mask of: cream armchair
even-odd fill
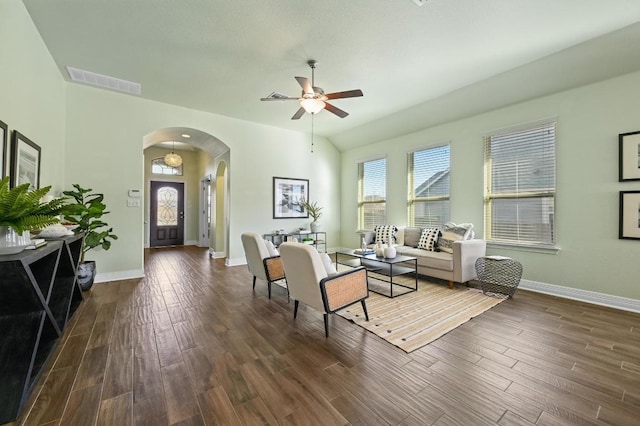
[[[325,335],[329,337],[328,324],[328,314],[356,303],[361,303],[367,321],[369,320],[365,302],[368,295],[366,270],[362,267],[352,269],[348,271],[331,275],[328,275],[320,256],[316,249],[306,244],[287,242],[280,245],[279,249],[287,279],[290,297],[294,299],[294,320],[297,316],[299,301],[323,313],[324,317]]]
[[[248,268],[253,277],[253,289],[255,289],[256,279],[258,278],[266,282],[268,287],[268,295],[271,299],[271,283],[285,278],[284,270],[280,256],[271,256],[262,237],[256,233],[243,233],[241,238],[247,261]]]

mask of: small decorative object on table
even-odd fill
[[[391,259],[396,257],[396,251],[395,247],[389,246],[383,249],[384,256],[385,258],[389,258]]]
[[[477,275],[480,282],[483,293],[488,294],[508,296],[508,298],[512,298],[520,282],[522,274],[522,266],[519,262],[508,257],[500,256],[485,256],[477,259],[475,265]]]

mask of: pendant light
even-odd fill
[[[182,157],[174,152],[175,145],[175,141],[172,141],[172,152],[165,155],[164,160],[165,164],[171,167],[178,167],[182,165],[183,161]]]

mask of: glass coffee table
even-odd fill
[[[362,254],[355,250],[339,250],[335,252],[335,258],[336,268],[340,265],[352,267],[357,267],[362,266],[366,268],[368,285],[369,290],[390,298],[417,291],[418,287],[417,266],[417,258],[409,256],[399,255],[393,258],[377,257],[374,252]]]

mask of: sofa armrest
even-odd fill
[[[359,267],[324,278],[320,282],[320,286],[323,300],[326,312],[330,313],[365,299],[368,297],[367,274],[365,267]]]
[[[486,255],[486,241],[481,239],[472,239],[474,240],[455,241],[453,244],[453,262],[454,282],[464,283],[476,278],[475,263],[478,258]]]

